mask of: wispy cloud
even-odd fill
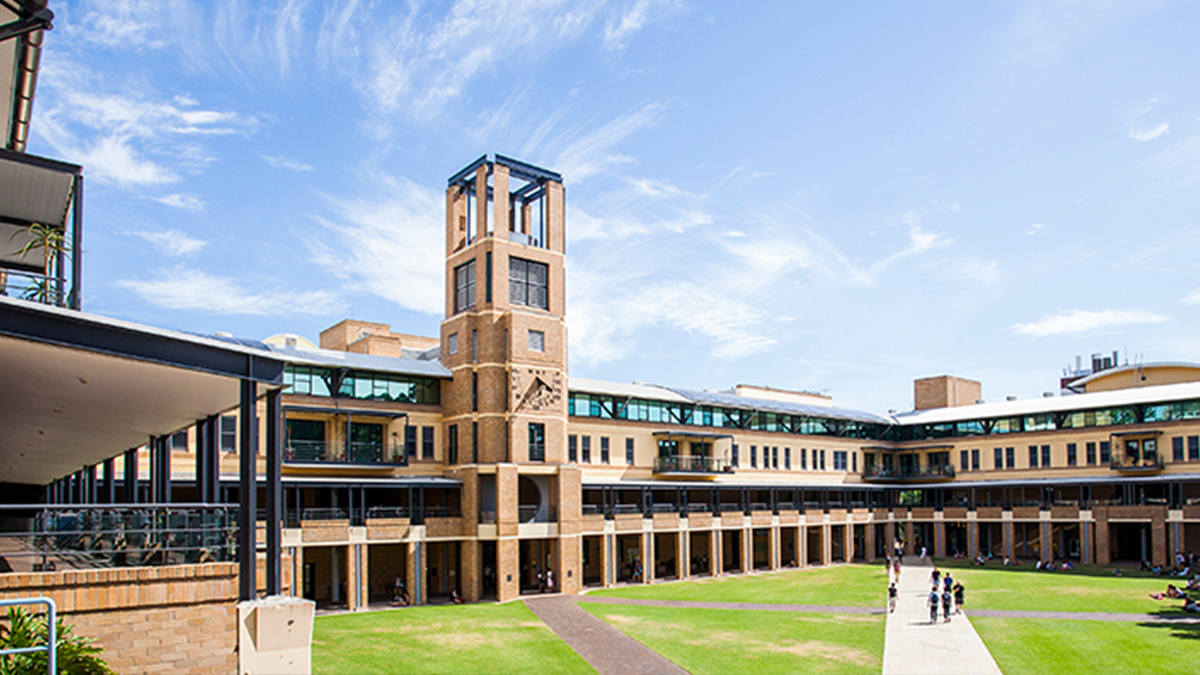
[[[166,195],[161,197],[151,198],[155,201],[170,207],[193,211],[200,211],[205,208],[206,202],[198,196],[189,194],[176,193]]]
[[[909,225],[908,235],[909,243],[905,248],[898,251],[877,262],[871,266],[871,272],[876,275],[884,271],[900,261],[913,257],[937,247],[947,246],[952,243],[953,239],[937,234],[924,231],[917,222],[914,214],[910,212],[904,217],[903,222]]]
[[[277,316],[300,315],[324,316],[342,311],[343,304],[336,294],[330,290],[300,291],[278,289],[260,292],[251,292],[244,289],[238,281],[225,277],[214,276],[199,270],[178,267],[158,272],[158,278],[150,280],[119,280],[116,284],[138,294],[145,301],[161,308],[231,315]]]
[[[162,253],[172,256],[182,256],[198,252],[206,246],[207,242],[198,239],[174,229],[162,231],[133,231],[126,234],[139,237],[150,243]]]
[[[203,137],[253,132],[258,122],[232,112],[204,108],[189,96],[180,95],[165,101],[146,87],[139,90],[125,84],[109,86],[102,77],[64,56],[56,59],[43,69],[40,85],[41,100],[47,105],[34,129],[60,156],[87,166],[90,178],[127,188],[178,182],[181,174],[200,171],[213,160]]]
[[[1183,304],[1192,306],[1200,304],[1200,288],[1197,289],[1184,296],[1180,301]]]
[[[1164,122],[1149,129],[1137,129],[1131,124],[1129,128],[1129,137],[1134,140],[1142,142],[1155,139],[1167,133],[1170,126],[1168,122]]]
[[[298,172],[309,172],[313,171],[313,167],[290,157],[261,155],[260,157],[271,166]]]
[[[407,309],[438,315],[443,311],[443,271],[440,253],[443,249],[443,202],[441,196],[406,179],[381,174],[374,177],[372,185],[364,186],[366,196],[350,198],[329,197],[337,216],[333,218],[316,217],[316,221],[327,231],[307,239],[315,261],[351,288],[375,295]]]
[[[669,17],[680,10],[682,6],[677,0],[637,0],[627,5],[618,18],[607,22],[604,33],[604,44],[606,49],[610,51],[622,49],[625,45],[626,40],[641,30],[649,23]]]
[[[613,152],[614,147],[640,130],[656,125],[667,109],[667,103],[651,103],[630,111],[594,130],[572,139],[556,158],[555,165],[565,175],[571,177],[572,183],[579,183],[611,166],[629,163],[633,161],[630,157]]]
[[[1042,318],[1032,323],[1016,324],[1010,328],[1018,334],[1037,337],[1088,332],[1103,329],[1131,325],[1161,323],[1169,320],[1166,316],[1143,310],[1073,310]]]
[[[1042,223],[1033,223],[1030,227],[1025,233],[1025,234],[1030,236],[1038,234],[1042,230],[1044,226]]]

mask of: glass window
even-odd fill
[[[977,471],[981,469],[980,453],[980,449],[974,449],[971,451],[972,455],[972,470]]]
[[[1034,445],[1029,445],[1028,450],[1029,468],[1037,468],[1039,463],[1038,446]]]
[[[822,449],[820,452],[820,470],[824,471],[826,467],[825,461],[826,455],[826,451]]]
[[[626,438],[626,463],[629,465],[633,465],[635,460],[634,449],[634,438]]]
[[[807,470],[807,452],[806,448],[801,448],[800,452],[801,466],[801,470]]]
[[[237,418],[234,416],[222,416],[220,419],[220,450],[226,452],[235,452],[237,448]]]
[[[791,470],[791,453],[790,448],[784,447],[784,466],[785,470]]]
[[[458,335],[456,332],[450,334],[447,341],[448,345],[448,350],[451,355],[458,354]]]
[[[772,469],[779,469],[779,447],[772,447]]]
[[[182,431],[175,434],[170,437],[169,446],[172,451],[182,451],[186,452],[189,448],[188,443],[188,432]]]
[[[478,422],[472,422],[472,463],[478,463],[479,459],[479,431]]]
[[[1051,445],[1041,445],[1041,463],[1042,467],[1051,467]]]
[[[578,461],[578,442],[577,444],[578,439],[576,435],[568,435],[568,462],[574,463]]]
[[[1172,461],[1183,461],[1185,456],[1184,451],[1184,437],[1172,437]]]
[[[430,426],[424,426],[422,429],[422,459],[434,459],[434,427]]]
[[[405,447],[407,456],[415,458],[417,454],[417,426],[407,425],[405,427]]]
[[[969,450],[960,450],[960,470],[966,471],[970,469],[969,460]]]
[[[996,470],[1002,469],[1004,465],[1003,464],[1003,449],[998,447],[994,449],[994,464],[993,468]]]
[[[1077,466],[1077,443],[1067,443],[1067,466]]]
[[[1099,444],[1099,462],[1102,464],[1109,464],[1111,461],[1111,441],[1101,441]]]
[[[752,445],[750,449],[750,464],[751,468],[757,468],[757,446]]]
[[[1096,465],[1096,442],[1087,442],[1085,445],[1086,461],[1087,465]]]
[[[455,312],[461,312],[476,305],[476,297],[475,262],[473,259],[455,268]]]
[[[591,436],[581,436],[581,461],[584,463],[591,463]]]
[[[447,463],[454,464],[458,463],[458,443],[457,426],[452,424],[447,428]]]
[[[601,456],[600,460],[602,464],[610,464],[610,456],[609,437],[600,437],[600,448]]]
[[[1187,436],[1188,454],[1187,456],[1189,461],[1200,460],[1200,436]]]
[[[836,471],[847,471],[847,451],[833,451],[833,469]]]
[[[1015,469],[1015,447],[1005,447],[1006,469]]]
[[[530,461],[545,461],[545,428],[543,423],[529,423],[529,445],[528,452]]]
[[[510,262],[510,275],[509,279],[510,303],[543,309],[548,309],[548,266],[543,263],[511,257]]]
[[[733,467],[737,468],[739,465],[739,448],[736,443],[731,445],[731,463]]]
[[[530,351],[541,352],[545,352],[545,335],[543,331],[530,330],[528,336],[528,347]]]

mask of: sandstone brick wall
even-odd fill
[[[234,673],[237,668],[236,606],[238,590],[236,563],[211,563],[194,565],[30,573],[0,575],[0,598],[47,596],[54,600],[65,622],[75,626],[74,633],[96,639],[96,644],[106,649],[102,657],[117,673]]]

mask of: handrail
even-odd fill
[[[47,606],[47,644],[39,647],[0,649],[0,656],[47,651],[48,675],[56,675],[57,671],[57,611],[55,603],[50,597],[37,597],[0,600],[0,606],[9,606],[43,604]]]

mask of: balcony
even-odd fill
[[[1133,474],[1158,472],[1164,470],[1164,465],[1158,453],[1154,452],[1133,453],[1119,452],[1114,449],[1111,459],[1110,468],[1116,471]]]
[[[284,449],[284,462],[298,464],[345,464],[361,466],[381,465],[394,466],[404,466],[408,464],[403,444],[393,444],[361,442],[345,443],[333,443],[317,441],[288,440]]]
[[[864,467],[863,476],[864,480],[875,482],[908,482],[949,480],[955,478],[955,470],[952,464],[919,467],[883,467],[876,465],[871,465]]]
[[[654,469],[655,474],[713,475],[725,472],[732,472],[732,467],[727,459],[698,455],[669,455],[655,458]]]

